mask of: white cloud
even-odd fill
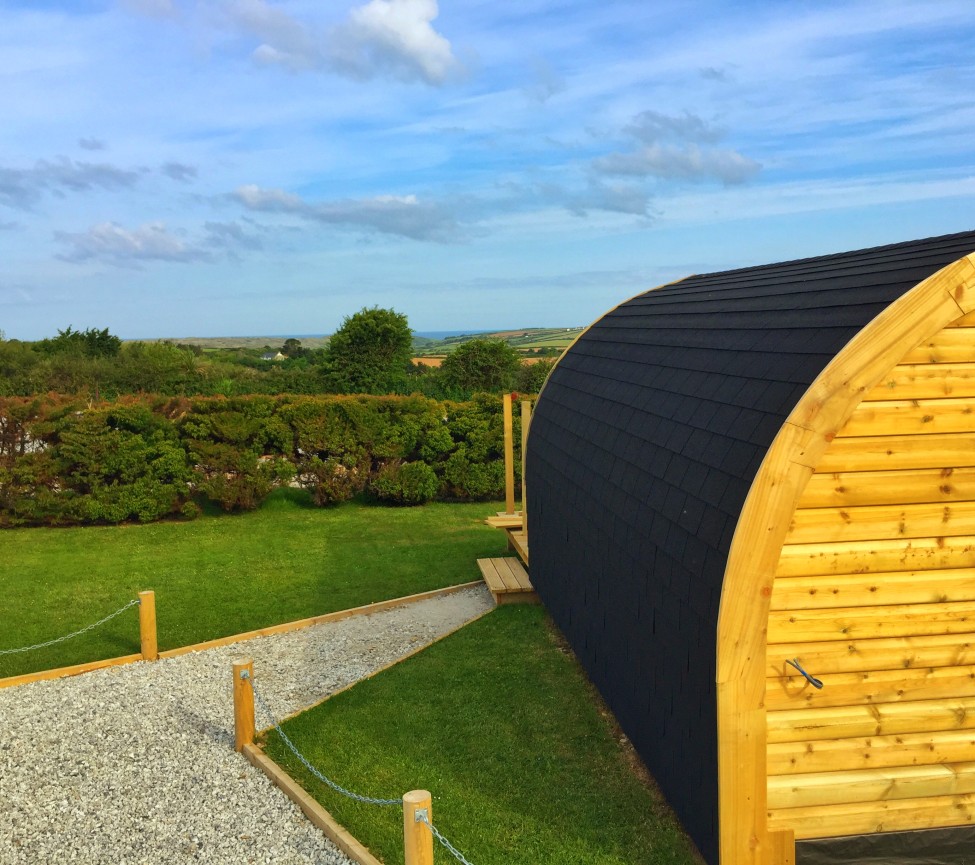
[[[436,0],[374,0],[352,9],[345,21],[329,29],[303,21],[264,0],[233,0],[226,8],[231,22],[261,41],[251,56],[258,64],[282,66],[294,72],[318,70],[335,72],[352,78],[367,79],[387,74],[405,80],[418,80],[434,85],[443,83],[458,65],[448,40],[431,26],[439,11]]]
[[[19,209],[28,209],[38,201],[44,191],[62,192],[66,190],[77,192],[99,189],[112,191],[132,187],[140,177],[138,172],[118,168],[112,165],[81,162],[59,157],[52,161],[39,160],[32,169],[0,168],[0,204]]]
[[[439,13],[437,0],[372,0],[364,5],[351,10],[348,21],[333,32],[331,43],[332,59],[338,68],[354,76],[368,78],[386,70],[405,80],[420,79],[429,84],[442,84],[457,66],[449,41],[437,32],[431,24]]]
[[[113,222],[105,222],[93,226],[83,233],[55,232],[55,239],[69,245],[69,250],[60,256],[63,260],[74,262],[97,260],[119,265],[148,261],[190,262],[205,260],[209,257],[205,251],[186,242],[170,232],[162,222],[148,223],[134,229],[127,229]]]
[[[622,130],[624,134],[637,140],[642,146],[634,150],[611,153],[593,160],[590,167],[597,175],[607,175],[693,181],[718,180],[728,185],[742,183],[754,176],[762,168],[758,162],[734,150],[700,145],[712,145],[725,136],[724,131],[708,123],[698,116],[686,111],[679,115],[670,115],[648,110],[638,114]]]
[[[671,180],[697,180],[716,179],[726,184],[742,183],[754,176],[761,168],[760,164],[735,151],[710,148],[701,148],[696,145],[681,147],[670,145],[653,145],[635,152],[611,154],[593,161],[593,167],[598,173],[642,177],[650,176]]]
[[[308,203],[298,196],[279,189],[265,189],[252,184],[237,189],[234,196],[242,205],[253,211],[292,214],[305,220],[328,224],[353,226],[387,234],[425,241],[448,242],[457,239],[461,232],[459,223],[448,207],[441,203],[420,201],[415,195],[398,196],[384,195],[359,199],[346,199],[320,203]]]
[[[99,139],[91,137],[78,139],[78,145],[83,149],[91,151],[97,151],[106,149],[106,143]]]

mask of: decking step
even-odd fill
[[[513,557],[478,559],[477,563],[483,577],[497,604],[520,602],[537,602],[538,598],[532,586],[527,573],[519,560]]]

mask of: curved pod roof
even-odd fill
[[[868,389],[910,349],[975,306],[975,231],[958,235],[736,271],[696,276],[640,295],[614,309],[586,331],[553,370],[533,415],[526,464],[534,584],[707,859],[725,863],[768,862],[775,842],[765,830],[765,637],[774,568],[798,496],[823,450]]]

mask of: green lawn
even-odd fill
[[[692,865],[700,861],[659,797],[633,775],[609,721],[600,711],[583,674],[571,655],[562,650],[540,606],[503,606],[420,654],[288,721],[284,729],[315,767],[341,785],[368,796],[393,799],[414,788],[433,793],[433,824],[475,865]],[[314,779],[289,752],[275,733],[268,735],[268,751],[348,829],[386,863],[402,863],[402,809],[360,804],[340,796]],[[436,863],[454,861],[437,844]]]
[[[328,509],[310,508],[303,493],[280,489],[257,511],[236,515],[207,515],[195,521],[109,527],[0,530],[0,650],[39,643],[84,627],[124,605],[143,589],[155,590],[160,650],[167,649],[328,612],[478,579],[477,557],[502,555],[505,547],[504,533],[481,524],[483,519],[499,509],[497,504],[430,504],[417,508],[391,508],[354,502]],[[137,609],[133,609],[96,630],[56,646],[24,654],[0,656],[0,677],[139,652]]]

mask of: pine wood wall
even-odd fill
[[[797,839],[975,823],[975,313],[960,318],[908,354],[864,400],[827,449],[800,500],[776,571],[768,629],[766,708],[769,830],[794,829]],[[826,686],[814,689],[785,660],[795,658]]]

